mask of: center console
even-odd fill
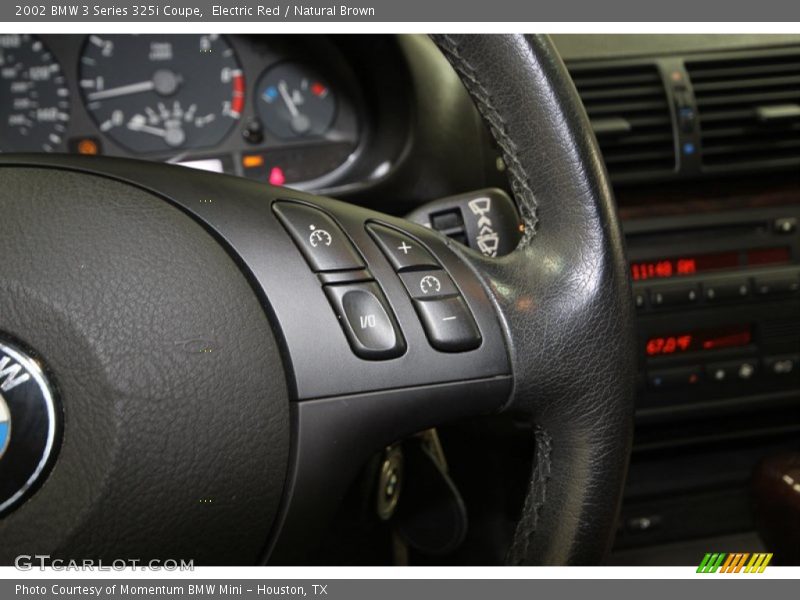
[[[772,197],[757,189],[753,186],[716,186],[704,193],[698,184],[696,196],[685,187],[672,193],[672,202],[641,202],[636,206],[626,205],[626,194],[620,194],[637,319],[639,361],[636,435],[615,548],[621,550],[752,531],[755,523],[750,481],[759,462],[772,455],[800,448],[800,212],[795,183],[778,187]]]
[[[694,215],[627,222],[626,233],[639,336],[640,374],[639,411],[641,415],[674,415],[684,411],[719,411],[722,407],[750,402],[764,403],[796,393],[800,382],[800,237],[798,233],[800,207],[776,207],[711,215]]]

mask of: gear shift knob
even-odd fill
[[[785,453],[763,459],[755,469],[752,481],[756,526],[768,550],[774,553],[776,563],[784,565],[800,565],[800,453]]]

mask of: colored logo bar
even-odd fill
[[[706,553],[703,559],[697,569],[696,573],[763,573],[773,557],[773,553]]]

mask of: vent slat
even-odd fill
[[[631,145],[636,145],[651,144],[659,142],[668,142],[671,148],[673,138],[670,130],[662,133],[655,133],[647,135],[630,135],[620,136],[619,139],[615,140],[617,147],[623,147]],[[604,141],[602,137],[600,142]]]
[[[646,102],[626,102],[598,104],[585,104],[586,109],[590,116],[629,113],[664,113],[668,114],[669,109],[666,101],[653,100]]]
[[[621,162],[632,162],[646,160],[660,160],[669,158],[673,158],[673,152],[670,150],[654,150],[645,152],[636,150],[636,152],[617,152],[619,151],[604,152],[604,158],[607,164],[617,164]]]
[[[695,93],[699,93],[704,95],[716,92],[730,92],[731,90],[748,89],[756,89],[763,90],[773,88],[784,89],[788,87],[800,85],[800,71],[793,75],[787,74],[782,77],[735,79],[718,80],[711,82],[702,82],[694,84]]]
[[[663,101],[663,87],[658,87],[649,86],[645,87],[620,87],[608,89],[585,90],[579,89],[580,95],[585,104],[596,100],[617,100],[621,97],[628,98],[646,98],[653,99],[657,101]]]
[[[649,72],[637,75],[633,73],[616,76],[604,76],[599,77],[593,76],[593,71],[589,71],[585,76],[573,70],[571,73],[574,82],[578,90],[598,88],[607,89],[614,86],[626,86],[640,84],[655,84],[660,85],[660,78],[657,73]]]
[[[740,143],[718,144],[704,146],[704,155],[710,155],[733,154],[743,152],[758,152],[766,150],[788,150],[800,148],[800,139],[785,139],[780,141],[772,140],[767,140],[759,142],[755,141],[751,141],[745,144]]]
[[[800,67],[800,60],[796,60],[788,63],[767,64],[752,66],[740,66],[713,68],[696,68],[692,70],[692,77],[693,81],[701,82],[710,81],[766,76],[773,74],[788,73],[796,73]]]
[[[755,107],[746,107],[742,109],[726,110],[719,110],[703,114],[701,120],[703,123],[726,122],[735,122],[755,118],[756,112]]]
[[[667,110],[663,113],[655,114],[651,116],[647,115],[643,116],[632,116],[628,118],[628,120],[634,128],[655,128],[664,129],[671,132],[672,126],[672,122]]]
[[[707,61],[686,62],[698,109],[703,166],[713,166],[715,171],[726,168],[733,170],[745,165],[749,168],[756,166],[786,167],[800,164],[800,122],[790,114],[766,116],[767,109],[800,104],[800,52],[782,52],[742,58],[717,58]]]
[[[730,93],[724,96],[705,96],[696,94],[698,109],[706,107],[715,107],[720,106],[725,107],[745,104],[755,106],[796,101],[800,100],[800,87],[791,89],[756,92],[752,92],[748,91],[742,94]]]
[[[707,144],[719,138],[740,138],[745,135],[750,138],[759,137],[767,139],[772,139],[776,137],[780,137],[771,132],[762,130],[756,122],[744,124],[739,126],[730,126],[722,128],[707,128],[704,134],[704,138]],[[795,123],[781,131],[783,136],[794,137],[800,132],[800,123]]]

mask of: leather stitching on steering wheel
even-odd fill
[[[518,201],[519,210],[526,226],[521,243],[528,243],[534,235],[538,220],[536,213],[537,202],[518,157],[516,145],[506,133],[507,126],[505,121],[494,106],[490,94],[475,75],[475,70],[467,59],[460,53],[458,43],[449,35],[435,35],[431,36],[440,49],[448,58],[450,63],[460,75],[465,86],[483,117],[489,126],[493,136],[500,147],[509,173],[509,178],[514,196]]]
[[[521,215],[527,226],[521,243],[528,243],[535,234],[538,222],[536,198],[529,184],[523,167],[517,155],[517,146],[506,133],[507,124],[494,106],[491,95],[477,78],[473,66],[461,53],[457,42],[449,35],[434,35],[433,39],[462,79],[464,85],[489,127],[503,154],[503,159],[507,166],[513,193],[518,202]],[[523,564],[528,556],[530,544],[538,528],[539,519],[547,498],[547,488],[551,473],[552,436],[542,427],[537,425],[534,432],[536,445],[535,462],[521,516],[516,528],[505,562],[511,565]]]
[[[537,426],[534,433],[536,442],[535,463],[528,489],[533,492],[526,496],[521,516],[516,528],[511,546],[508,551],[506,558],[506,564],[517,566],[524,563],[529,552],[530,543],[537,530],[540,515],[546,501],[546,492],[551,473],[552,438],[546,430]]]

